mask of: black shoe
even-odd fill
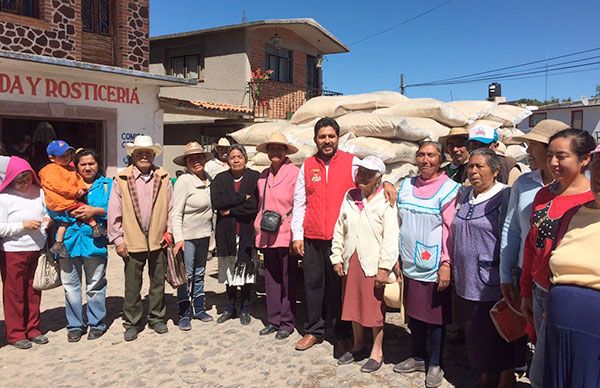
[[[163,322],[158,322],[150,326],[155,332],[159,334],[163,334],[168,332],[168,328],[166,324]]]
[[[81,338],[82,333],[81,332],[80,330],[70,330],[67,332],[67,336],[68,342],[78,342]]]
[[[279,329],[276,334],[275,337],[276,340],[283,340],[289,337],[293,332],[293,330],[291,331],[283,329]]]
[[[137,339],[138,333],[137,329],[134,327],[129,327],[131,328],[127,328],[124,334],[124,340],[128,342]]]
[[[271,324],[269,324],[260,330],[259,335],[262,336],[268,335],[274,333],[278,331],[278,327],[275,326]]]
[[[234,317],[236,311],[226,310],[218,317],[217,322],[218,323],[223,323],[230,319]]]
[[[382,363],[381,361],[377,361],[371,358],[369,358],[367,362],[361,367],[361,372],[365,373],[369,373],[377,371],[380,367],[381,367]]]
[[[88,334],[87,339],[90,340],[94,340],[99,338],[106,332],[103,330],[95,328],[91,328]]]
[[[43,335],[39,335],[29,340],[32,342],[39,345],[43,345],[49,343],[49,341],[47,337]]]
[[[364,359],[367,355],[368,355],[366,347],[357,351],[348,351],[346,352],[341,356],[337,359],[339,365],[346,365],[358,360]]]
[[[251,318],[248,312],[246,311],[242,311],[240,314],[240,321],[242,325],[249,325],[251,322]]]
[[[20,340],[12,344],[15,348],[22,349],[28,349],[32,347],[32,343],[30,340],[26,339],[22,340]]]

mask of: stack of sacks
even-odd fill
[[[254,146],[265,141],[271,133],[278,132],[284,134],[288,141],[300,149],[298,153],[289,157],[293,163],[300,165],[308,157],[316,153],[316,146],[314,142],[314,125],[322,117],[334,117],[340,126],[340,141],[339,148],[362,158],[368,155],[375,155],[383,159],[387,166],[386,180],[396,183],[403,177],[416,174],[415,155],[419,142],[427,139],[436,140],[440,137],[447,135],[451,127],[462,127],[469,128],[474,125],[483,124],[498,128],[499,138],[509,147],[508,154],[517,156],[521,161],[524,149],[510,140],[521,133],[514,126],[531,114],[528,109],[486,101],[462,101],[444,102],[428,98],[410,99],[396,92],[383,91],[363,94],[340,96],[323,96],[310,99],[295,112],[290,121],[283,121],[255,124],[231,134],[234,140],[245,145]],[[269,164],[267,154],[257,153],[251,159],[249,166],[258,170],[266,168]]]

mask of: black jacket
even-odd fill
[[[236,193],[234,187],[234,177],[230,170],[219,173],[214,179],[211,185],[211,198],[212,208],[217,211],[217,218],[215,235],[216,239],[217,255],[221,257],[238,255],[238,248],[236,244],[236,221],[240,224],[239,243],[239,260],[250,260],[255,238],[254,221],[258,211],[258,193],[257,184],[259,177],[259,173],[246,167],[241,184],[240,191]],[[231,215],[222,216],[219,210],[229,210]],[[252,196],[246,200],[247,194]]]

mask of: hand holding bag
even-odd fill
[[[60,271],[60,267],[58,261],[55,261],[49,253],[45,252],[41,252],[38,261],[33,281],[33,288],[39,291],[54,289],[61,286]]]
[[[166,279],[169,284],[175,289],[179,288],[180,286],[187,285],[188,281],[186,272],[185,265],[181,250],[175,255],[173,254],[173,250],[171,246],[165,247],[167,259],[167,266]]]

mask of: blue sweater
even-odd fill
[[[106,237],[98,238],[93,239],[91,227],[86,223],[79,223],[72,217],[71,222],[66,231],[64,241],[65,246],[71,257],[108,257],[107,247],[108,241]],[[112,185],[112,180],[102,176],[96,179],[89,190],[87,197],[87,202],[89,206],[103,208],[107,212],[109,197]],[[96,221],[106,228],[106,215],[102,217],[95,217]]]
[[[530,220],[532,204],[536,194],[543,186],[542,176],[540,170],[537,170],[521,175],[515,182],[512,187],[508,209],[502,231],[500,258],[500,277],[501,283],[512,283],[512,269],[517,266],[521,269],[523,260],[523,250],[526,238],[530,229]]]

